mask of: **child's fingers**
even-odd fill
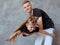
[[[57,35],[53,33],[53,34],[50,35],[53,37],[55,37]]]

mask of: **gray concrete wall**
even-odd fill
[[[22,4],[23,0],[0,0],[0,45],[11,45],[10,42],[6,42],[5,39],[11,35],[24,21],[28,18],[28,14],[24,12],[24,11],[21,4]],[[38,8],[42,9],[51,17],[55,24],[55,32],[57,35],[55,39],[54,37],[54,41],[53,44],[56,45],[60,45],[60,38],[59,40],[60,36],[59,33],[60,35],[60,0],[30,0],[33,6],[34,9],[35,7]],[[29,37],[24,37],[21,35],[19,35],[14,43],[14,45],[34,45],[35,35],[27,36]]]

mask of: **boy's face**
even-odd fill
[[[35,29],[36,26],[34,24],[30,23],[31,24],[26,25],[28,30],[31,32]]]
[[[23,7],[26,12],[29,13],[32,11],[32,7],[30,3],[28,2],[24,4]]]

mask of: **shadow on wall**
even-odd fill
[[[60,45],[60,24],[55,24],[55,29],[56,37],[54,37],[53,44],[54,45]]]

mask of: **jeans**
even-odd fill
[[[35,41],[35,45],[43,45],[41,44],[46,45],[52,45],[53,37],[45,34],[39,33],[37,33],[37,36]],[[43,30],[51,34],[54,32],[54,28],[51,28]]]

